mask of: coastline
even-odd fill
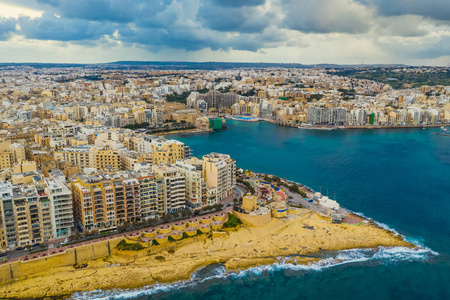
[[[89,262],[87,268],[77,269],[71,266],[56,268],[40,272],[24,278],[0,284],[0,298],[24,298],[67,297],[76,292],[84,292],[96,290],[131,289],[163,283],[170,283],[188,280],[195,271],[205,266],[218,263],[223,264],[228,272],[235,272],[264,265],[271,265],[282,261],[299,265],[306,265],[320,261],[319,257],[310,257],[309,255],[326,251],[339,251],[351,249],[376,249],[380,247],[398,247],[417,248],[417,246],[409,243],[396,233],[373,224],[352,225],[348,224],[332,224],[328,218],[306,209],[301,209],[298,214],[285,219],[273,219],[270,224],[263,227],[251,227],[243,226],[237,229],[225,230],[218,236],[212,237],[204,235],[170,243],[138,251],[121,251],[114,249],[111,256]]]
[[[431,128],[450,127],[450,124],[442,124],[438,125],[416,125],[396,126],[388,125],[390,126],[374,125],[354,125],[332,126],[314,126],[299,128],[297,129],[314,130],[328,131],[339,130],[356,130],[363,129],[367,130],[382,129],[410,129]],[[158,132],[151,135],[158,136],[167,136],[179,134],[183,134],[188,135],[193,134],[204,134],[214,132],[210,130],[201,130],[197,128],[192,129],[176,130],[168,132]],[[275,125],[295,128],[299,126],[298,124],[290,123],[283,123],[275,120],[258,118],[257,120],[244,120],[238,119],[234,117],[233,118],[227,117],[226,119],[237,121],[253,123],[264,121]]]
[[[165,137],[166,136],[178,134],[199,134],[212,132],[213,131],[205,130],[201,130],[197,128],[192,128],[192,129],[174,130],[175,131],[165,132],[159,132],[151,134],[149,135],[160,136]]]
[[[334,130],[357,129],[408,129],[431,128],[450,127],[450,124],[426,124],[422,125],[347,125],[337,126],[335,125],[311,126],[300,128],[298,129],[321,130]],[[227,116],[226,119],[238,121],[254,123],[256,122],[263,121],[277,125],[287,127],[299,127],[301,124],[294,123],[284,122],[277,120],[269,119],[265,118],[242,116],[244,117],[234,116]]]

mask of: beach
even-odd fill
[[[271,264],[282,260],[297,264],[307,264],[320,260],[316,257],[308,257],[309,254],[325,251],[333,251],[351,249],[387,247],[417,247],[405,241],[401,236],[372,224],[333,224],[329,218],[303,208],[297,215],[291,215],[285,219],[274,219],[265,227],[249,227],[244,225],[235,229],[229,229],[211,234],[206,234],[138,251],[120,251],[114,249],[111,256],[89,262],[86,268],[76,269],[72,266],[55,268],[41,271],[27,277],[0,284],[0,298],[27,298],[68,297],[75,292],[116,289],[132,289],[159,283],[170,283],[189,279],[192,274],[201,267],[216,263],[222,263],[229,272],[244,270],[252,267]]]

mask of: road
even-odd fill
[[[235,186],[235,190],[236,198],[238,199],[242,197],[246,194],[247,190],[244,188],[238,185]]]
[[[304,208],[308,208],[315,211],[319,212],[323,214],[328,214],[329,209],[319,204],[316,204],[312,202],[310,202],[299,195],[295,193],[291,192],[286,188],[285,187],[281,187],[288,197],[289,199],[290,195],[292,197],[291,201],[292,199],[291,205],[296,205],[301,204]],[[347,214],[348,210],[344,208],[341,207],[336,213],[343,214]]]
[[[298,194],[291,192],[286,188],[285,187],[281,187],[283,191],[284,191],[288,198],[288,200],[292,200],[291,204],[295,206],[299,204],[303,206],[304,208],[308,208],[312,210],[317,211],[323,214],[327,214],[328,209],[318,204],[312,203],[314,202],[309,202],[302,197]],[[289,198],[292,197],[292,199]]]

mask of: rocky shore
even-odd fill
[[[269,225],[257,228],[243,226],[211,234],[206,234],[138,251],[120,251],[115,249],[110,257],[89,262],[86,268],[76,269],[71,266],[43,270],[31,276],[12,281],[0,283],[0,299],[67,297],[75,292],[116,289],[132,289],[159,283],[168,283],[183,280],[188,280],[195,271],[204,266],[220,262],[230,271],[244,270],[255,266],[271,264],[281,259],[300,264],[307,264],[320,259],[304,255],[325,251],[334,251],[358,248],[399,247],[416,247],[392,232],[368,223],[356,225],[330,223],[332,219],[303,208],[298,214],[284,219],[273,219]]]

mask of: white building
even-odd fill
[[[186,200],[188,205],[194,208],[199,207],[206,202],[206,183],[202,177],[202,160],[195,158],[191,158],[177,161],[175,167],[180,173],[184,174],[186,181]]]
[[[52,216],[53,234],[55,239],[62,237],[66,237],[71,235],[72,227],[74,226],[73,217],[72,198],[72,194],[70,190],[61,182],[52,177],[48,178],[45,178],[46,188],[46,192],[48,195],[51,204]]]

